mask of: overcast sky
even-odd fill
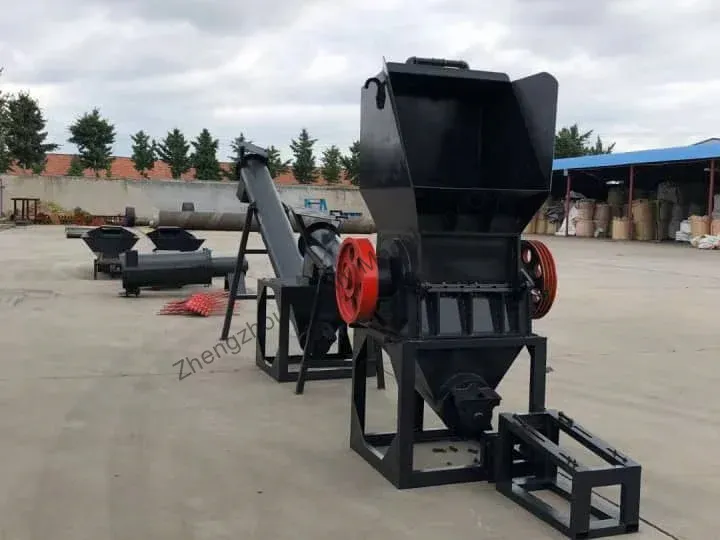
[[[228,156],[228,141],[242,131],[258,143],[284,149],[303,126],[318,140],[318,150],[333,143],[345,148],[359,135],[359,87],[380,69],[383,56],[392,61],[404,61],[409,55],[462,58],[478,69],[508,72],[514,79],[540,71],[550,71],[560,82],[559,126],[575,123],[617,143],[617,151],[686,144],[720,134],[720,69],[720,0],[209,0],[24,0],[20,2],[0,1],[6,16],[0,20],[0,65],[6,67],[0,85],[4,91],[29,90],[44,106],[51,136],[67,153],[75,150],[67,141],[67,126],[80,114],[96,106],[115,124],[118,135],[115,151],[120,155],[130,154],[130,135],[142,128],[158,139],[175,126],[193,138],[205,126],[221,141],[221,158]]]

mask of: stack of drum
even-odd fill
[[[630,220],[626,217],[619,216],[613,218],[612,223],[611,235],[613,240],[629,240],[630,236]]]
[[[716,218],[711,221],[710,234],[716,236],[720,236],[720,219]]]
[[[620,188],[614,187],[609,190],[608,194],[607,201],[611,208],[612,217],[622,217],[623,207],[627,199],[625,191]]]
[[[649,241],[655,239],[656,220],[655,219],[654,205],[652,205],[648,199],[639,199],[632,202],[632,213],[633,235],[634,239],[642,241]]]
[[[704,215],[691,215],[689,219],[691,231],[691,237],[693,238],[710,234],[711,230],[711,223],[710,216]]]
[[[595,201],[588,199],[577,201],[576,206],[578,212],[577,219],[575,223],[576,235],[578,237],[593,237],[595,230],[594,216],[595,208]]]
[[[715,194],[713,198],[713,208],[711,224],[711,234],[716,236],[720,236],[720,194]]]
[[[595,206],[593,222],[594,222],[595,231],[599,237],[609,237],[611,213],[611,206],[607,203],[597,203]]]
[[[525,234],[536,234],[541,235],[550,234],[550,235],[554,234],[556,230],[556,226],[554,223],[547,221],[546,214],[549,207],[549,201],[545,201],[531,221],[526,227],[524,231]]]

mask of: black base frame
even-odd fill
[[[397,488],[402,489],[489,480],[494,476],[494,447],[496,435],[491,433],[478,442],[481,447],[478,462],[466,466],[430,469],[416,469],[413,464],[415,444],[420,443],[459,440],[450,429],[438,429],[426,430],[423,426],[424,400],[415,390],[415,360],[419,349],[449,350],[459,348],[474,348],[481,349],[491,347],[526,346],[531,354],[529,406],[531,411],[544,411],[546,372],[546,338],[534,335],[523,337],[443,338],[406,340],[395,337],[391,338],[381,331],[365,327],[356,327],[354,331],[354,350],[350,446]],[[365,427],[366,405],[366,371],[370,360],[378,350],[385,350],[396,372],[398,391],[396,433],[368,433]]]
[[[354,349],[350,446],[398,489],[402,489],[480,481],[496,482],[498,490],[571,538],[594,538],[638,531],[639,517],[640,466],[576,424],[564,414],[546,410],[547,338],[535,335],[504,337],[466,337],[417,340],[402,340],[368,327],[356,327],[354,335]],[[479,458],[471,465],[418,470],[413,465],[415,444],[428,442],[450,442],[459,440],[450,429],[426,430],[423,426],[424,401],[415,389],[415,360],[419,349],[443,350],[477,348],[479,353],[484,347],[526,347],[530,353],[528,415],[500,414],[498,433],[488,432],[475,442],[480,446]],[[366,428],[366,372],[370,359],[378,349],[386,351],[394,367],[398,385],[397,426],[395,433],[367,433]],[[612,464],[608,469],[597,470],[582,467],[557,446],[560,429]],[[591,487],[621,484],[622,492],[619,513],[591,502]],[[567,518],[529,493],[535,489],[548,489],[565,494],[571,508]],[[557,468],[565,470],[573,482],[572,492],[562,491],[561,482],[557,480]],[[518,443],[526,449],[525,460],[517,451]]]
[[[576,539],[593,538],[637,532],[639,528],[639,514],[641,479],[641,466],[588,431],[562,412],[547,410],[543,412],[524,414],[503,413],[499,415],[496,485],[497,490],[570,538]],[[588,467],[581,464],[559,445],[559,436],[562,431],[608,463],[607,467]],[[599,499],[593,501],[592,488],[621,485],[619,506],[613,507]],[[540,490],[547,490],[571,503],[568,516],[531,493]]]
[[[308,356],[308,348],[304,348],[304,354],[289,354],[290,321],[291,308],[294,302],[305,302],[316,293],[316,285],[282,280],[273,277],[272,279],[258,279],[256,353],[256,365],[278,382],[297,382],[296,393],[301,394],[304,389],[304,380],[323,380],[348,379],[352,377],[353,353],[346,325],[342,325],[338,332],[338,353],[326,353],[322,358],[312,358]],[[267,300],[275,297],[279,306],[279,336],[278,349],[275,355],[267,355],[266,333],[268,329]],[[374,359],[368,366],[366,377],[376,376],[378,380],[378,388],[384,388],[384,373],[381,360]],[[269,295],[267,290],[272,290],[274,295]]]
[[[290,311],[294,302],[305,302],[312,297],[317,307],[317,295],[323,293],[316,284],[301,280],[259,279],[257,293],[248,292],[245,285],[245,275],[242,269],[246,255],[268,254],[267,249],[248,249],[249,236],[253,220],[257,213],[257,206],[252,202],[248,207],[234,272],[225,279],[225,288],[230,291],[220,340],[228,340],[236,300],[257,299],[256,346],[256,365],[278,382],[296,382],[296,394],[303,394],[306,380],[348,379],[352,377],[352,350],[346,325],[342,325],[338,333],[339,352],[326,354],[321,358],[310,358],[306,346],[302,355],[293,355],[289,354]],[[268,355],[266,351],[266,334],[268,329],[267,300],[276,298],[280,307],[279,326],[279,345],[276,355]],[[385,388],[382,354],[378,356],[377,363],[373,361],[367,376],[376,376],[378,388]],[[268,294],[268,289],[272,290],[274,294]],[[309,330],[312,334],[312,320]]]

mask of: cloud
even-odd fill
[[[661,5],[647,0],[605,0],[601,2],[569,2],[565,0],[363,0],[203,0],[176,0],[171,3],[154,0],[67,0],[61,3],[27,0],[13,7],[13,17],[0,22],[0,57],[5,68],[0,87],[8,92],[26,88],[39,98],[46,110],[52,138],[66,144],[68,125],[79,115],[95,106],[117,125],[117,153],[129,154],[130,135],[141,128],[158,138],[176,126],[192,138],[207,126],[221,141],[221,157],[229,154],[229,141],[241,132],[261,144],[273,144],[287,151],[288,142],[305,126],[318,141],[318,151],[332,143],[347,148],[359,133],[359,89],[365,79],[379,71],[383,57],[397,62],[414,55],[466,59],[474,68],[507,72],[514,78],[540,71],[551,71],[560,81],[559,124],[579,123],[583,129],[592,129],[622,150],[691,143],[720,133],[720,113],[714,105],[720,84],[720,76],[713,72],[720,15],[720,4],[712,0],[679,0]]]

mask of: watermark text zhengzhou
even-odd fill
[[[188,356],[173,363],[172,366],[178,369],[178,377],[180,382],[198,371],[202,371],[205,365],[210,365],[216,360],[220,360],[223,356],[232,355],[236,355],[241,352],[243,346],[254,341],[256,337],[257,324],[246,323],[244,327],[233,334],[229,335],[227,340],[218,342],[210,349],[206,349],[197,357],[192,357]],[[279,317],[276,312],[272,316],[268,316],[266,320],[267,330],[272,330],[276,322],[279,323]]]

